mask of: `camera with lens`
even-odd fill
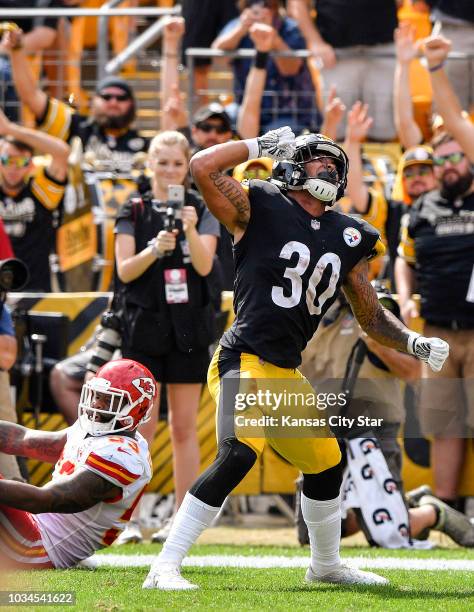
[[[100,328],[98,332],[94,346],[94,351],[87,366],[87,370],[96,373],[99,368],[112,359],[114,352],[121,346],[122,338],[122,324],[120,316],[112,310],[107,310],[102,315],[100,323]]]
[[[394,298],[386,284],[380,280],[373,280],[372,284],[377,294],[378,299],[381,305],[388,310],[398,318],[401,318],[400,310],[399,306],[397,302]]]
[[[15,258],[8,258],[10,259],[0,260],[0,292],[17,291],[21,290],[25,286],[29,279],[29,274],[27,266],[22,260]]]

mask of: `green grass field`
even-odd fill
[[[417,610],[474,610],[474,572],[458,570],[427,571],[421,570],[376,570],[392,581],[388,587],[337,587],[332,585],[308,586],[303,580],[305,570],[301,568],[279,568],[265,569],[222,567],[186,567],[182,573],[201,587],[199,591],[176,593],[142,590],[141,585],[147,573],[147,567],[103,567],[95,570],[52,570],[23,574],[20,585],[17,576],[11,576],[7,586],[2,585],[2,590],[18,588],[46,591],[76,591],[77,602],[75,607],[21,607],[20,610],[78,610],[82,611],[197,610],[307,610],[406,610],[410,612]],[[424,559],[474,561],[474,551],[455,549],[420,551],[385,551],[344,547],[342,556],[375,558]],[[240,546],[198,545],[193,548],[192,555],[223,555],[303,557],[309,555],[307,550],[269,546]],[[128,555],[154,555],[161,549],[158,545],[127,546],[110,548],[100,555],[122,555],[125,562]]]

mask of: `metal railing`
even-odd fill
[[[194,102],[197,95],[194,78],[195,62],[196,58],[206,58],[251,59],[255,57],[256,53],[255,49],[238,49],[231,51],[227,51],[216,49],[196,47],[185,49],[185,55],[187,59],[188,79],[188,91],[187,100],[189,116],[192,117]],[[374,50],[369,48],[358,48],[356,53],[352,50],[341,49],[336,52],[336,57],[340,60],[348,58],[360,57],[371,59],[395,59],[394,51],[387,50],[387,51]],[[269,56],[297,58],[306,60],[314,56],[312,52],[306,50],[271,51]],[[463,60],[474,61],[474,52],[470,53],[460,52],[451,52],[448,57],[449,60]],[[323,66],[316,61],[316,67],[322,70]],[[264,91],[264,95],[270,95],[275,92]],[[324,78],[324,72],[322,74]]]
[[[115,64],[106,71],[106,65],[108,61],[108,21],[110,17],[118,16],[145,17],[163,17],[169,15],[179,15],[181,11],[181,6],[169,7],[145,7],[115,8],[124,0],[110,0],[99,8],[90,8],[86,9],[76,8],[53,8],[35,9],[29,8],[1,9],[1,20],[12,20],[23,17],[33,18],[38,17],[98,17],[98,78],[119,69],[125,62],[138,52],[153,42],[160,35],[162,28],[152,26],[140,36],[139,45],[134,40],[129,47],[134,45],[126,57],[116,68]]]
[[[193,108],[196,94],[194,78],[195,58],[226,58],[233,59],[238,58],[247,59],[251,59],[255,57],[256,53],[255,49],[238,49],[233,51],[229,51],[207,48],[190,47],[184,51],[187,59],[188,77],[188,94],[187,99],[189,116],[191,117],[193,113]],[[290,50],[288,51],[269,52],[271,56],[290,57],[300,59],[306,59],[312,56],[311,51],[305,50]],[[266,94],[269,92],[263,92]]]
[[[119,71],[125,63],[134,57],[139,53],[154,43],[161,35],[166,22],[166,15],[150,26],[130,43],[126,48],[112,59],[106,63],[105,52],[101,58],[99,52],[98,70],[104,72],[98,74],[98,79],[106,75],[113,74]],[[105,43],[106,53],[108,48]]]

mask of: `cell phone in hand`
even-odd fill
[[[185,190],[183,185],[168,185],[168,206],[173,206],[173,208],[180,209],[184,206]]]
[[[176,227],[177,211],[181,211],[184,205],[185,193],[184,185],[168,185],[168,194],[166,208],[166,213],[164,223],[164,229],[167,231],[173,231]],[[164,253],[167,256],[171,255],[174,251],[168,251]]]

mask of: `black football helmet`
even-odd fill
[[[309,134],[298,136],[295,141],[296,151],[292,160],[278,161],[274,163],[270,181],[283,190],[306,190],[316,198],[331,206],[343,196],[347,183],[347,175],[349,162],[346,153],[339,145],[329,138],[321,134]],[[307,174],[305,164],[322,157],[331,158],[335,163],[337,172],[320,172],[317,177],[312,177]]]

